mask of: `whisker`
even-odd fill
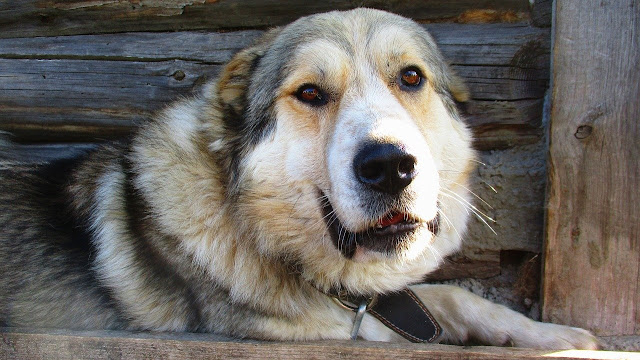
[[[454,162],[454,160],[466,160],[477,163],[478,164],[483,166],[487,166],[487,164],[477,159],[473,158],[462,158],[450,157],[444,160],[447,161],[453,164]]]
[[[498,192],[494,187],[485,181],[484,180],[482,181],[483,183],[484,184],[497,194]]]
[[[342,228],[340,228],[338,236],[338,242],[339,246],[338,247],[341,252],[345,247],[346,242],[345,242],[347,234],[347,233],[346,229]]]
[[[463,203],[471,209],[480,214],[490,221],[495,223],[496,221],[486,214],[479,209],[463,197],[455,192],[447,189],[441,189],[441,194],[447,196],[449,196],[454,199],[458,200],[458,201]]]
[[[471,161],[483,166],[487,166],[487,164],[477,159],[470,159]]]
[[[476,208],[476,207],[472,205],[465,200],[456,198],[456,197],[441,191],[440,194],[449,198],[456,201],[464,207],[469,210],[482,222],[496,235],[498,234],[489,223],[485,219],[485,218],[492,222],[496,223],[496,221]],[[453,194],[460,196],[454,193]]]
[[[442,172],[457,173],[461,173],[463,172],[459,170],[447,169],[439,169],[438,172]]]
[[[444,258],[440,252],[436,250],[433,246],[429,246],[426,248],[428,248],[435,260],[439,262],[444,260]]]
[[[448,225],[451,229],[452,228],[460,240],[462,237],[462,236],[452,222],[446,215],[443,211],[439,209],[438,211],[439,213]]]
[[[479,200],[491,209],[493,209],[493,208],[488,202],[483,199],[478,195],[470,189],[464,185],[454,181],[449,182],[454,185],[460,186],[466,190],[476,198]],[[452,190],[448,190],[446,191],[450,191]]]

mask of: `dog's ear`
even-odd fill
[[[264,54],[281,29],[277,28],[271,30],[266,33],[253,45],[237,53],[225,67],[219,78],[217,85],[217,97],[221,104],[229,107],[238,114],[242,113],[246,105],[246,96],[253,70],[257,62]]]
[[[470,93],[467,86],[464,82],[459,76],[455,74],[451,74],[449,85],[449,90],[453,97],[456,102],[467,102],[470,98]]]

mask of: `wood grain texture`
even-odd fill
[[[432,21],[456,19],[468,12],[478,9],[514,13],[512,17],[519,18],[518,13],[528,13],[529,0],[440,0],[422,1],[402,0],[390,1],[368,0],[353,1],[349,0],[329,0],[320,2],[288,0],[176,0],[172,1],[154,0],[141,1],[133,0],[116,1],[108,0],[23,0],[0,2],[0,38],[125,32],[134,31],[162,31],[232,29],[256,27],[266,27],[285,24],[305,15],[333,10],[343,10],[359,7],[372,7],[386,10],[410,17],[420,21]]]
[[[517,348],[482,347],[465,347],[431,344],[389,343],[358,341],[282,342],[262,342],[246,340],[235,340],[208,334],[137,333],[109,331],[94,331],[86,332],[63,330],[40,330],[0,329],[2,340],[0,344],[0,356],[4,359],[79,359],[139,359],[261,359],[268,358],[291,359],[386,359],[394,358],[403,359],[479,359],[640,359],[640,354],[617,352],[589,351],[548,351]]]
[[[474,258],[467,257],[462,253],[458,253],[445,258],[442,265],[436,270],[426,275],[424,279],[425,282],[438,281],[443,281],[455,279],[463,279],[467,278],[482,279],[494,277],[500,275],[501,271],[500,255],[499,251],[483,249],[474,253]]]
[[[69,144],[32,144],[28,145],[12,144],[11,148],[7,147],[3,147],[2,138],[0,135],[0,169],[6,166],[14,166],[19,164],[23,164],[27,166],[37,165],[54,160],[74,157],[86,151],[96,148],[97,144],[85,144],[81,143]]]
[[[12,131],[20,141],[92,141],[126,135],[132,127],[180,96],[190,94],[193,87],[216,75],[222,66],[235,52],[248,45],[260,35],[260,30],[223,33],[181,32],[173,33],[133,33],[40,38],[0,39],[0,130]],[[478,148],[507,147],[517,143],[537,141],[542,134],[541,124],[542,98],[548,82],[549,32],[522,24],[486,24],[482,25],[428,24],[427,28],[441,45],[442,50],[454,68],[468,83],[473,95],[472,99],[466,106],[466,117],[476,131]]]
[[[640,3],[636,0],[598,1],[600,2],[556,1],[556,12],[550,154],[550,177],[543,313],[544,319],[589,328],[599,335],[640,335],[640,161],[640,121]]]
[[[531,20],[534,25],[538,27],[551,27],[552,23],[552,10],[553,0],[534,0],[531,11]]]
[[[0,68],[7,69],[8,73],[0,74],[0,129],[13,133],[19,142],[25,139],[32,141],[96,141],[121,137],[129,133],[133,127],[181,96],[188,96],[196,85],[216,76],[221,66],[178,60],[152,62],[126,61],[0,59]]]

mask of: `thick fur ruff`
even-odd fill
[[[255,45],[236,54],[217,80],[207,85],[200,96],[173,104],[136,132],[130,141],[106,145],[77,158],[62,160],[35,168],[3,162],[0,185],[0,320],[4,326],[215,332],[239,337],[300,340],[349,338],[354,314],[338,306],[326,293],[338,289],[362,295],[396,291],[417,282],[460,246],[470,207],[468,181],[474,162],[470,132],[457,113],[455,102],[468,99],[464,85],[448,68],[431,37],[422,27],[402,17],[375,10],[359,9],[311,16],[265,34]],[[421,285],[413,287],[444,327],[443,341],[461,343],[472,340],[486,343],[556,348],[595,347],[594,337],[582,330],[536,322],[453,287]],[[366,314],[359,335],[369,340],[401,340],[399,336]],[[380,180],[371,160],[387,161],[391,153],[402,157],[402,174]]]

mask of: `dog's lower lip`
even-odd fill
[[[351,259],[355,254],[357,248],[361,247],[371,251],[386,253],[392,253],[397,250],[399,245],[410,238],[418,229],[425,226],[435,234],[437,231],[437,218],[429,222],[423,222],[415,219],[407,214],[402,214],[402,221],[397,220],[382,222],[385,226],[380,227],[376,226],[355,233],[350,231],[345,228],[337,217],[331,203],[328,198],[320,191],[321,206],[326,225],[336,247],[346,258]],[[392,218],[395,216],[399,216],[397,212],[391,214]]]
[[[380,236],[387,235],[393,235],[414,230],[421,224],[414,222],[403,221],[399,223],[390,225],[384,227],[380,227],[376,226],[373,230],[375,234]]]

